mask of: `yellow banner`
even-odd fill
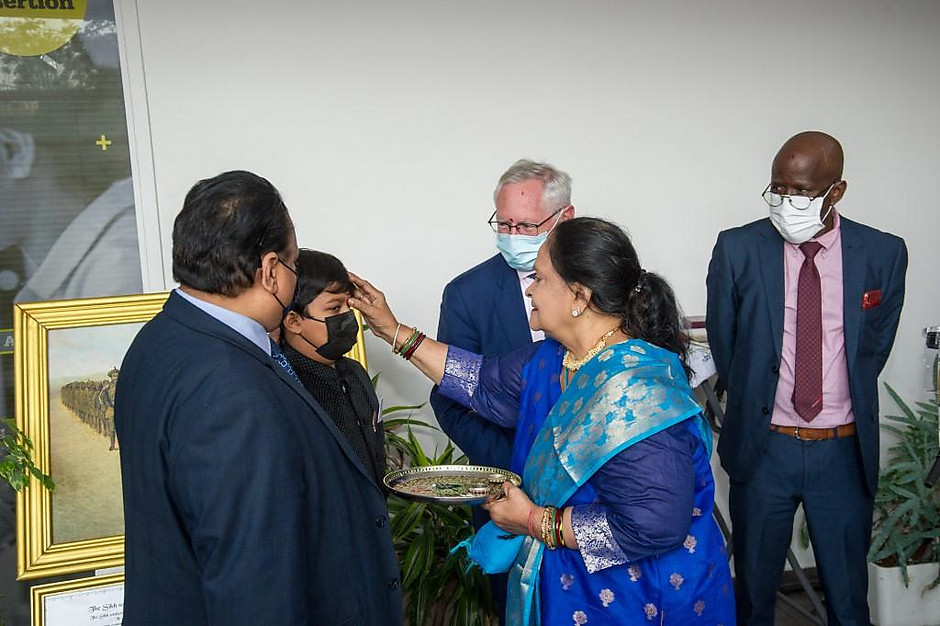
[[[87,0],[0,0],[0,51],[17,56],[38,56],[58,49],[70,40],[80,28],[84,20],[87,6]]]

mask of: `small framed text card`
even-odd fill
[[[93,577],[50,584],[32,586],[31,591],[31,626],[121,626],[123,615],[124,587],[124,573]]]

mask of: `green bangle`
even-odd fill
[[[416,328],[414,328],[412,333],[399,352],[399,356],[400,355],[406,354],[413,345],[417,339],[421,332]]]
[[[412,333],[409,337],[402,345],[402,346],[394,351],[395,354],[401,354],[406,351],[409,346],[415,339],[419,333],[418,329],[414,327]]]

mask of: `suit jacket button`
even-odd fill
[[[382,528],[386,526],[387,520],[385,516],[379,516],[375,518],[375,523],[377,527]]]
[[[778,374],[779,372],[779,367],[775,365],[771,368],[771,372],[774,374]]]
[[[388,581],[388,586],[390,590],[395,590],[399,588],[399,581],[397,578],[393,578]]]
[[[765,405],[762,409],[762,413],[766,415],[767,414],[770,412],[768,407],[766,406]]]

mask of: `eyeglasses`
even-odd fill
[[[487,222],[494,231],[499,234],[510,234],[514,228],[517,234],[521,235],[532,236],[537,235],[539,228],[556,216],[560,212],[568,208],[571,205],[567,205],[558,209],[539,223],[522,222],[517,224],[496,220],[496,212],[495,210]]]
[[[818,198],[827,195],[834,185],[840,181],[834,180],[826,190],[815,196],[793,195],[781,194],[771,190],[773,183],[770,183],[762,194],[763,198],[768,205],[775,208],[781,206],[785,198],[795,210],[805,210],[809,208],[814,200]]]

